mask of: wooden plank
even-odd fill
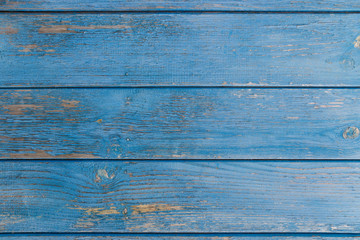
[[[358,112],[360,89],[235,89],[213,88],[147,88],[143,89],[114,88],[110,89],[80,89],[0,90],[0,158],[49,158],[152,159],[310,159],[356,159],[360,158],[359,139],[359,127],[360,112]]]
[[[1,176],[0,181],[1,198],[0,207],[1,220],[0,225],[2,233],[13,232],[156,232],[193,232],[198,233],[225,232],[280,232],[285,233],[308,232],[353,233],[360,233],[360,209],[359,194],[360,162],[324,161],[317,162],[217,161],[208,162],[204,161],[134,161],[130,162],[116,161],[81,161],[75,162],[66,160],[53,162],[9,161],[0,163]]]
[[[98,0],[67,1],[45,0],[19,1],[17,0],[2,0],[0,3],[0,10],[41,10],[75,11],[82,10],[95,10],[99,11],[106,10],[132,10],[194,10],[198,11],[205,10],[227,10],[234,11],[238,10],[245,11],[249,10],[252,11],[360,11],[360,5],[358,1],[354,0],[320,0],[316,1],[304,0],[299,1],[283,0],[240,0],[238,1],[234,0],[214,1],[216,0],[198,1],[174,0],[163,2],[165,1],[152,0],[132,1],[128,0],[124,1]]]
[[[0,69],[1,78],[0,87],[21,86],[25,87],[78,86],[242,86],[359,86],[360,43],[358,26],[360,14],[171,14],[0,14],[0,22],[5,23],[0,29],[1,62]]]
[[[358,90],[268,90],[190,89],[148,89],[64,90],[2,91],[1,135],[3,144],[0,148],[3,157],[20,158],[52,158],[56,155],[63,157],[138,158],[243,158],[248,156],[252,158],[273,157],[307,158],[320,157],[358,157],[357,142],[350,139],[343,139],[342,133],[346,128],[355,124],[359,114],[351,110],[358,101],[351,99],[357,96]],[[269,145],[268,138],[275,140]],[[68,155],[75,152],[79,154]]]
[[[14,235],[10,235],[2,236],[2,239],[7,240],[36,240],[40,239],[53,240],[124,240],[122,239],[130,240],[158,240],[156,239],[165,240],[224,240],[322,240],[325,238],[321,235],[313,234],[313,236],[305,237],[295,235],[291,236],[272,236],[269,234],[266,236],[254,234],[246,234],[242,237],[231,234],[227,234],[230,236],[203,236],[199,233],[197,237],[193,237],[171,236],[165,236],[159,235],[151,237],[141,236],[137,237],[133,235],[129,236],[117,236],[113,234],[105,234],[102,236],[94,236],[92,235],[88,236],[78,235],[66,234],[58,236],[48,235],[45,234],[40,236],[38,235],[32,235],[20,236],[18,234]],[[353,237],[338,235],[333,236],[329,235],[331,236],[326,236],[326,239],[349,240],[358,240],[360,236],[351,236]]]

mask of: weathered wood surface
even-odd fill
[[[88,236],[76,235],[60,235],[62,236],[45,235],[41,236],[32,234],[34,235],[18,236],[20,235],[8,235],[0,237],[6,240],[14,240],[12,239],[21,240],[82,240],[143,240],[183,240],[325,240],[323,239],[330,240],[334,239],[339,240],[358,240],[360,236],[346,236],[348,235],[352,235],[354,234],[337,235],[333,236],[327,234],[325,238],[323,235],[318,236],[317,234],[306,236],[297,236],[296,234],[288,236],[271,236],[272,234],[263,235],[255,234],[246,234],[242,237],[232,234],[227,235],[229,236],[206,236],[207,234],[200,234],[196,237],[185,237],[173,235],[174,236],[168,236],[156,235],[152,237],[142,236],[137,237],[132,235],[120,237],[121,236],[113,236],[116,234],[105,234],[102,236],[96,236],[92,235]]]
[[[360,39],[356,40],[360,33],[359,25],[360,14],[176,14],[0,14],[0,43],[0,87],[23,86],[27,87],[72,86],[233,86],[360,86]]]
[[[211,162],[201,161],[134,161],[130,162],[104,161],[74,161],[65,160],[52,162],[8,161],[0,163],[1,175],[0,179],[1,199],[0,205],[1,219],[0,226],[2,232],[180,232],[206,233],[211,232],[331,232],[360,233],[360,204],[358,200],[360,196],[360,163],[350,161],[322,162],[243,161],[215,161]]]
[[[170,10],[225,10],[235,11],[237,10],[248,11],[246,10],[255,11],[360,11],[360,5],[358,1],[354,0],[319,0],[315,1],[307,0],[294,1],[288,0],[226,0],[220,1],[216,0],[196,1],[175,0],[167,1],[150,0],[134,1],[127,0],[123,1],[103,0],[84,0],[80,1],[76,0],[61,1],[53,0],[5,0],[0,0],[0,10],[48,10],[71,11],[82,10],[99,11],[128,10],[132,11],[137,10],[155,10],[159,11]]]
[[[136,89],[121,88],[119,89],[82,89],[0,90],[0,158],[46,158],[155,159],[304,159],[358,159],[360,155],[359,142],[359,119],[360,89],[279,89],[167,88],[158,89],[154,88]]]

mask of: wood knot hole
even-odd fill
[[[360,133],[360,130],[356,127],[348,127],[343,133],[343,138],[346,139],[354,139],[358,137]]]

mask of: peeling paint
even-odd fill
[[[355,39],[354,46],[356,48],[360,48],[360,36],[359,36]]]
[[[87,219],[79,219],[74,226],[74,227],[79,228],[90,228],[94,226],[95,226],[95,222],[101,220],[99,219],[85,218]]]
[[[77,32],[73,30],[88,30],[107,29],[124,29],[131,28],[131,26],[123,25],[92,25],[86,26],[66,25],[49,25],[47,26],[43,26],[39,28],[38,32],[41,33],[75,33]]]
[[[150,213],[167,211],[182,210],[185,208],[182,206],[173,206],[169,204],[141,204],[139,205],[135,205],[131,207],[132,209],[132,215],[140,214],[145,213]]]
[[[10,34],[14,34],[18,33],[18,29],[14,28],[10,26],[6,27],[0,27],[0,34],[8,34],[6,35]]]
[[[99,158],[91,153],[87,154],[73,153],[69,154],[53,155],[50,154],[44,150],[25,150],[24,149],[25,153],[11,153],[8,155],[12,158],[17,159],[23,159],[27,158],[32,159],[51,159],[51,158],[55,159],[59,159],[72,158],[76,159],[85,158]]]
[[[62,100],[62,102],[61,106],[62,106],[66,108],[72,108],[77,107],[77,104],[81,102],[80,101],[72,100]]]
[[[114,207],[110,207],[109,209],[101,208],[90,208],[76,207],[74,208],[68,208],[71,209],[81,210],[83,211],[88,215],[94,215],[101,216],[105,215],[122,214]]]
[[[101,179],[105,178],[108,179],[113,179],[115,176],[115,174],[111,174],[110,177],[108,173],[105,169],[98,169],[98,170],[95,177],[95,182],[101,182]]]
[[[43,49],[46,48],[52,47],[54,46],[46,45],[40,46],[36,44],[30,44],[26,45],[22,45],[16,46],[23,49],[19,49],[18,52],[23,52],[27,53],[35,51],[40,52],[46,52],[48,53],[55,52],[55,49]]]
[[[8,110],[7,113],[13,115],[24,115],[24,113],[31,109],[32,110],[42,109],[44,107],[40,105],[30,104],[15,104],[13,105],[6,105],[2,107],[7,110]]]

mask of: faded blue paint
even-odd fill
[[[356,239],[360,231],[360,211],[359,192],[360,162],[343,159],[359,159],[359,100],[360,90],[347,87],[359,87],[360,39],[359,16],[360,5],[356,0],[302,1],[279,0],[179,1],[112,1],[106,0],[60,1],[50,0],[0,1],[0,106],[0,157],[5,158],[0,163],[0,237],[4,239],[96,240],[105,239],[203,239],[241,240],[248,239],[280,240]],[[293,11],[288,13],[270,13],[265,11]],[[142,12],[149,11],[172,11],[172,13]],[[207,11],[244,11],[240,12],[202,12]],[[133,12],[102,12],[115,10]],[[318,161],[303,161],[307,159],[323,159]],[[132,159],[127,162],[112,159]],[[46,158],[46,163],[35,159]],[[89,13],[71,11],[95,11]],[[343,14],[329,14],[339,11]]]
[[[65,160],[48,162],[30,161],[2,162],[0,183],[3,200],[0,209],[2,222],[2,232],[173,232],[196,232],[200,233],[217,232],[285,232],[310,232],[359,233],[360,225],[359,217],[360,212],[359,192],[360,162],[296,162],[282,161],[272,162],[260,161],[256,162],[246,161],[241,162],[231,161],[134,161],[130,162],[116,161],[75,161]]]
[[[14,90],[0,90],[0,134],[2,142],[0,146],[0,155],[4,158],[60,158],[141,159],[327,159],[356,159],[360,157],[359,137],[343,137],[349,127],[359,127],[360,112],[358,110],[360,89],[207,89],[203,88],[195,89],[183,88],[121,89],[51,89],[18,91]]]
[[[0,69],[0,87],[17,86],[33,87],[60,86],[220,86],[360,86],[360,49],[356,47],[356,39],[360,34],[360,28],[356,28],[360,20],[359,14],[169,14],[0,14],[0,21],[5,23],[0,35],[1,64]]]
[[[225,0],[221,1],[209,0],[204,1],[186,0],[170,0],[166,1],[152,0],[121,0],[85,0],[79,1],[35,0],[28,1],[28,0],[19,1],[9,0],[2,0],[0,3],[0,10],[22,10],[26,11],[37,10],[57,10],[61,11],[78,10],[95,10],[99,11],[116,10],[156,10],[160,11],[169,10],[178,10],[182,11],[191,10],[228,10],[232,11],[237,10],[248,11],[246,10],[259,11],[358,11],[360,8],[359,2],[355,0],[319,0],[315,1],[303,0],[296,1],[288,0]]]

